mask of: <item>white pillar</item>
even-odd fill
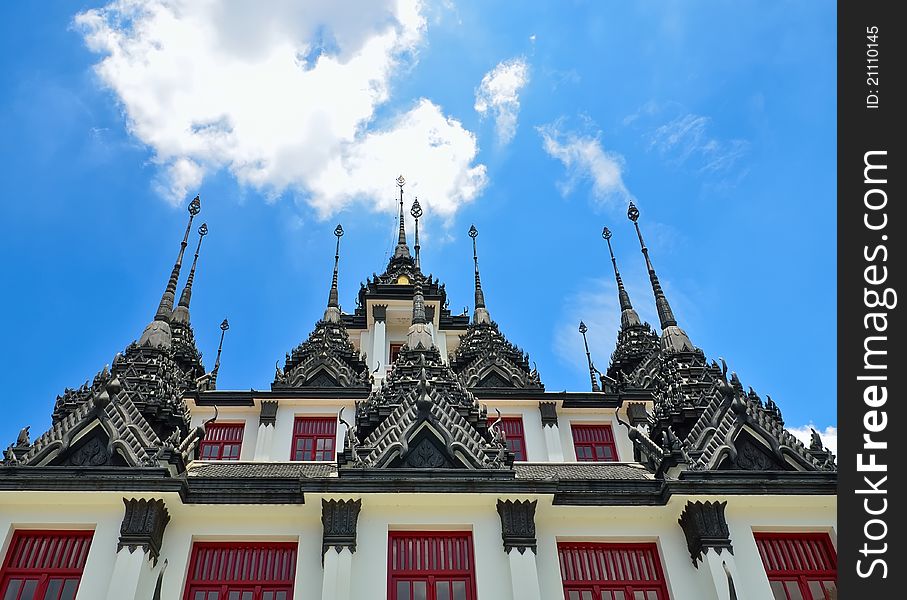
[[[385,377],[385,367],[386,325],[385,321],[376,319],[374,325],[373,341],[372,352],[369,359],[370,363],[368,366],[370,371],[374,371],[374,377],[376,381]],[[377,363],[377,372],[375,370]]]
[[[559,429],[557,426],[549,425],[543,425],[543,429],[548,453],[548,460],[551,462],[564,462],[564,455],[561,442]]]
[[[270,461],[270,451],[273,439],[274,425],[261,423],[259,427],[253,460],[257,462],[265,462]]]
[[[513,596],[514,600],[541,600],[538,572],[535,552],[526,548],[522,554],[518,548],[512,548],[508,554],[511,576]]]
[[[719,554],[716,550],[711,548],[706,550],[699,568],[709,574],[717,600],[731,600],[729,584],[728,571],[734,583],[735,596],[736,600],[745,600],[749,597],[746,590],[741,586],[734,556],[725,550]]]
[[[144,600],[147,595],[141,587],[143,577],[151,573],[151,562],[146,551],[141,548],[136,548],[133,552],[124,547],[117,552],[106,600]]]
[[[322,600],[350,600],[350,595],[352,571],[352,553],[349,547],[343,547],[339,553],[334,547],[329,547],[324,556],[324,564],[322,594]]]
[[[446,332],[442,331],[437,331],[435,334],[435,343],[438,348],[441,355],[442,361],[444,364],[448,364],[448,355],[447,336]]]

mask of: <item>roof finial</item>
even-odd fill
[[[419,218],[423,215],[423,211],[420,205],[417,197],[416,197],[411,208],[410,213],[415,218],[415,234],[414,243],[415,265],[418,270],[420,267],[420,255],[419,232]]]
[[[221,334],[218,348],[215,363],[212,371],[210,380],[211,384],[211,389],[214,389],[219,369],[223,343],[226,331],[229,329],[229,324],[226,317],[220,325]]]
[[[580,320],[579,327],[579,331],[583,338],[592,387],[592,391],[595,392],[601,391],[595,375],[596,370],[591,359],[591,354],[588,345],[586,335],[588,329],[584,322]]]
[[[341,224],[338,224],[333,232],[336,237],[335,256],[332,279],[327,308],[324,314],[324,320],[331,322],[339,322],[340,316],[338,293],[338,278],[339,250],[340,238],[345,234]]]
[[[199,237],[191,268],[178,305],[171,315],[171,323],[189,324],[189,311],[193,282],[201,245],[203,237],[208,234],[208,229],[206,223],[203,223],[198,230]]]
[[[478,231],[473,224],[468,231],[468,235],[472,238],[475,278],[475,310],[473,320],[476,323],[485,323],[490,322],[490,316],[486,308],[483,290],[482,291],[478,265],[476,239],[478,235]]]
[[[171,335],[169,324],[173,310],[176,289],[184,253],[188,243],[188,237],[194,217],[200,212],[200,199],[198,195],[188,205],[189,219],[180,247],[178,255],[152,323],[147,326],[139,341],[140,345],[148,345],[164,347],[170,347]]]
[[[677,322],[655,272],[638,224],[640,213],[635,204],[631,201],[628,208],[628,217],[634,224],[645,260],[654,294],[656,303],[656,307],[663,333],[662,340],[663,347],[674,350],[692,350],[693,346],[685,332],[677,326]]]
[[[420,274],[416,274],[414,288],[412,320],[407,337],[407,344],[410,349],[428,349],[433,346],[433,337],[427,321],[422,283],[423,276]]]
[[[640,324],[639,318],[636,312],[633,308],[619,272],[611,244],[610,240],[612,236],[612,232],[606,227],[603,227],[602,236],[607,242],[618,289],[619,300],[621,311],[621,327],[625,328],[629,326]]]
[[[404,178],[401,174],[396,181],[400,190],[399,205],[399,230],[398,241],[393,258],[406,257],[410,257],[410,253],[407,244],[405,230],[404,205],[403,194],[403,188],[406,182]]]

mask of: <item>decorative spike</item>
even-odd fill
[[[425,310],[423,290],[421,277],[416,277],[414,288],[412,323],[413,324],[424,324],[427,322]]]
[[[490,316],[487,310],[484,297],[484,293],[481,286],[477,255],[476,239],[478,235],[478,230],[471,224],[468,234],[472,239],[475,277],[475,310],[473,320],[476,323],[485,323],[490,322]]]
[[[345,234],[341,224],[338,224],[333,232],[336,237],[335,258],[333,271],[331,288],[329,294],[328,307],[334,307],[339,308],[338,291],[338,278],[339,250],[340,238]]]
[[[427,350],[434,346],[432,330],[426,318],[425,305],[423,291],[422,276],[417,273],[414,285],[413,307],[412,320],[407,336],[407,346],[412,350]]]
[[[400,175],[397,179],[397,184],[400,190],[399,205],[399,227],[398,242],[394,254],[394,258],[407,257],[411,257],[407,243],[405,231],[404,208],[403,189],[405,182],[404,176]]]
[[[415,234],[414,241],[415,265],[418,270],[420,267],[420,255],[419,232],[419,218],[423,215],[423,211],[420,205],[417,197],[416,197],[409,213],[415,218]]]
[[[229,329],[229,324],[226,317],[220,325],[221,334],[218,348],[214,367],[211,373],[211,389],[215,389],[214,388],[219,370],[223,344],[226,331]]]
[[[191,299],[193,281],[202,242],[202,240],[208,233],[208,229],[206,223],[203,223],[198,230],[199,239],[185,287],[182,292],[179,305],[188,309]]]
[[[634,325],[639,325],[640,321],[638,315],[633,308],[619,272],[611,244],[610,240],[612,236],[612,232],[606,227],[603,227],[602,236],[607,242],[618,289],[619,302],[621,310],[621,324],[622,328]]]
[[[628,217],[634,224],[645,260],[656,303],[656,307],[663,334],[662,339],[662,345],[667,349],[678,351],[688,351],[693,349],[692,344],[684,331],[677,326],[677,322],[659,281],[653,266],[638,223],[640,212],[631,200],[628,209]]]
[[[188,244],[188,239],[193,219],[200,211],[200,199],[197,195],[188,206],[189,218],[187,225],[177,258],[155,316],[155,320],[169,322],[170,317],[173,309],[173,303],[180,271],[185,250]]]
[[[587,341],[586,334],[588,329],[584,322],[580,321],[578,329],[583,338],[591,382],[592,390],[594,392],[601,391],[595,376],[595,368],[592,361],[590,352]]]

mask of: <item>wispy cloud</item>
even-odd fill
[[[822,429],[811,422],[806,425],[799,427],[788,427],[788,431],[803,442],[808,448],[811,441],[811,430],[814,429],[819,433],[824,445],[837,456],[837,444],[838,432],[836,426],[828,426]]]
[[[601,204],[623,204],[632,197],[623,181],[624,160],[622,156],[605,150],[601,142],[601,132],[590,134],[571,131],[562,131],[560,121],[536,128],[543,140],[543,148],[548,154],[562,163],[566,170],[566,178],[558,184],[563,195],[569,195],[580,181],[591,181],[592,197]]]
[[[91,50],[103,56],[94,68],[101,82],[115,93],[123,108],[130,133],[153,150],[153,161],[160,166],[158,189],[170,202],[178,202],[195,190],[207,174],[226,168],[241,183],[274,198],[289,190],[303,198],[325,216],[353,202],[363,202],[372,209],[392,211],[393,177],[402,172],[436,213],[450,216],[464,203],[473,200],[486,183],[485,167],[475,162],[478,151],[476,137],[429,99],[422,98],[381,123],[374,118],[378,108],[389,103],[391,77],[399,76],[401,66],[414,60],[428,28],[420,0],[382,0],[365,3],[353,12],[326,0],[302,4],[289,0],[276,0],[265,5],[249,0],[223,4],[181,0],[120,0],[76,15],[75,24]]]
[[[500,63],[484,75],[479,86],[475,92],[475,100],[474,109],[483,117],[491,113],[494,118],[497,137],[500,144],[505,145],[511,141],[516,133],[519,109],[520,109],[519,94],[529,80],[529,67],[524,58],[515,58]]]

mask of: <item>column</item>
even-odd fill
[[[739,580],[728,528],[724,513],[727,502],[697,502],[687,502],[678,522],[684,532],[694,567],[704,570],[711,581],[713,594],[708,597],[720,600],[747,600],[747,591],[735,585],[735,580]]]
[[[536,560],[536,548],[537,544],[534,520],[537,501],[497,501],[497,510],[501,519],[503,544],[510,566],[512,591],[514,600],[541,600],[538,572]]]
[[[140,584],[151,579],[152,572],[158,560],[164,531],[170,517],[163,500],[129,499],[124,498],[125,514],[122,522],[118,547],[109,589],[106,596],[107,600],[143,600],[149,596]]]
[[[379,380],[385,377],[386,324],[386,313],[387,305],[372,305],[372,311],[374,319],[374,326],[372,351],[369,359],[370,363],[368,366],[370,371],[373,371],[376,384],[380,384]]]
[[[564,457],[558,425],[558,420],[555,402],[540,402],[539,407],[541,419],[548,455],[548,460],[552,462],[564,462]]]
[[[361,507],[361,500],[322,500],[323,548],[323,577],[322,600],[350,600],[350,582],[352,574],[352,555],[356,549],[357,522]]]
[[[262,401],[260,408],[260,421],[253,461],[266,462],[270,460],[270,452],[272,445],[278,405],[278,401]]]

